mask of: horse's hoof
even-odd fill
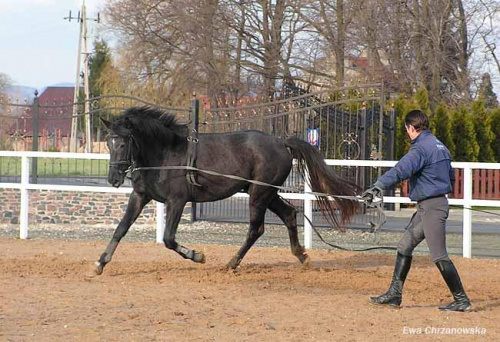
[[[237,275],[240,269],[240,267],[238,266],[233,268],[232,266],[226,265],[226,266],[222,268],[222,271],[226,272],[225,273]]]
[[[220,268],[220,271],[223,272],[227,273],[236,274],[239,268],[238,266],[230,265],[232,264],[228,264]]]
[[[219,267],[219,271],[222,272],[228,272],[230,269],[231,268],[227,265]]]
[[[225,267],[225,268],[227,271],[234,270],[239,266],[240,262],[237,257],[233,257],[227,264]]]
[[[101,275],[103,272],[104,266],[105,265],[99,262],[96,262],[95,265],[96,265],[95,272],[96,275]]]
[[[205,255],[203,253],[199,252],[194,252],[193,261],[199,263],[205,263],[206,261]]]
[[[310,258],[307,253],[303,253],[299,258],[300,261],[305,268],[309,267],[310,259]]]

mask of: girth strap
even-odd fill
[[[197,153],[198,139],[198,133],[196,129],[192,128],[191,133],[187,138],[188,143],[187,158],[187,166],[195,168],[196,166]],[[187,170],[186,177],[188,184],[195,186],[202,186],[196,181],[197,173],[195,170]]]

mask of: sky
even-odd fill
[[[77,15],[82,5],[82,0],[0,0],[0,72],[9,76],[13,85],[27,86],[39,89],[61,83],[75,83],[76,75],[77,51],[79,32],[79,23],[75,20],[69,21],[62,18],[68,17],[70,9],[73,17]],[[94,18],[108,0],[86,0],[87,17]],[[98,32],[98,28],[96,22],[88,21],[89,35],[89,50],[92,50],[92,43]]]
[[[63,83],[75,83],[76,75],[77,49],[79,34],[79,23],[75,20],[69,21],[62,18],[68,16],[70,9],[75,17],[81,8],[82,0],[0,0],[0,73],[7,74],[12,80],[13,85],[27,86],[40,89],[53,85]],[[482,72],[490,72],[492,76],[496,93],[500,95],[500,78],[493,62],[486,63],[482,59],[475,62],[480,64]],[[110,0],[85,0],[88,18],[96,18],[97,14]],[[92,50],[93,42],[102,26],[92,21],[88,21],[89,33],[89,50]]]

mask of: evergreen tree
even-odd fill
[[[461,106],[459,109],[455,110],[452,116],[453,118],[452,127],[453,137],[453,141],[455,145],[455,161],[473,162],[478,161],[479,150],[479,146],[476,140],[476,136],[474,126],[474,119],[465,106]]]
[[[476,136],[476,140],[479,146],[479,152],[478,161],[483,162],[495,162],[494,154],[492,148],[492,144],[494,140],[494,135],[491,129],[491,119],[490,114],[485,107],[485,103],[481,100],[473,102],[471,108],[474,119],[474,123]]]
[[[89,92],[91,97],[98,97],[104,95],[102,85],[100,81],[101,77],[106,73],[106,70],[111,63],[112,59],[111,52],[107,44],[104,40],[101,39],[94,42],[94,51],[89,58]],[[95,115],[99,117],[93,117],[92,124],[95,131],[95,135],[98,140],[102,140],[101,129],[101,123],[99,118],[110,118],[111,113],[106,111],[99,111]],[[105,99],[99,99],[99,107],[102,108],[107,105]]]
[[[489,73],[485,73],[482,77],[479,91],[478,96],[479,100],[480,100],[484,101],[485,105],[485,107],[490,109],[496,107],[498,107],[498,101],[497,96],[493,90],[493,86],[491,80],[490,74]]]
[[[93,54],[89,57],[89,90],[92,97],[98,96],[102,95],[102,90],[99,81],[100,78],[107,66],[112,60],[111,52],[106,42],[102,39],[94,41],[94,50]]]
[[[113,95],[124,94],[129,95],[132,93],[130,88],[126,87],[125,88],[125,84],[132,84],[134,80],[127,81],[123,79],[122,75],[120,73],[119,69],[115,67],[112,61],[108,61],[104,66],[99,78],[97,80],[97,84],[100,90],[102,95]],[[106,102],[104,98],[102,101]]]
[[[394,109],[397,115],[396,122],[396,152],[395,159],[398,160],[407,153],[410,145],[410,141],[407,137],[405,127],[405,123],[404,119],[408,112],[416,108],[417,104],[413,101],[399,97],[394,102]]]
[[[432,121],[431,128],[436,137],[448,148],[452,156],[456,155],[455,154],[455,144],[453,140],[452,133],[452,124],[444,102],[441,102],[436,109],[436,112]]]
[[[495,159],[498,163],[500,160],[500,108],[497,108],[492,111],[490,115],[491,117],[491,128],[493,135],[494,138],[492,144],[492,148]]]
[[[432,116],[430,105],[429,96],[427,89],[423,86],[421,86],[417,91],[415,95],[415,97],[416,103],[419,109],[423,112],[424,112],[431,120]]]

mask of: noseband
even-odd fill
[[[126,159],[117,161],[109,162],[109,167],[112,168],[116,169],[119,174],[126,174],[131,171],[134,167],[133,151],[132,150],[133,146],[131,145],[136,145],[137,147],[137,143],[134,138],[132,134],[127,137],[127,148]],[[121,137],[117,135],[111,135],[107,138],[116,138]],[[126,164],[127,168],[123,170],[119,168],[119,167]]]

